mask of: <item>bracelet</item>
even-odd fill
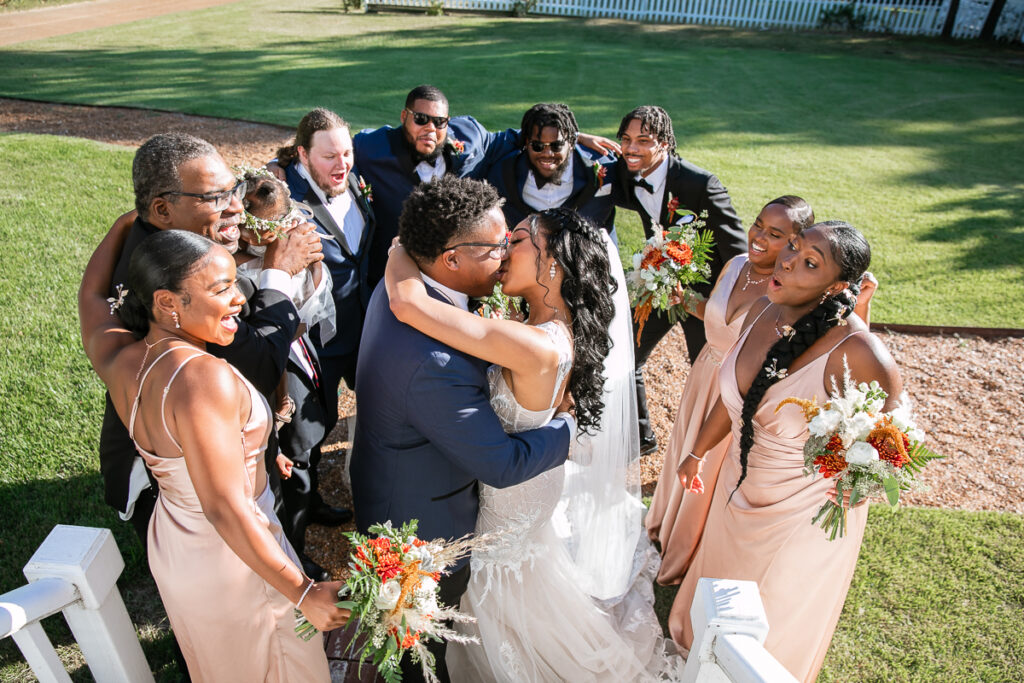
[[[311,579],[295,606],[297,610],[301,605],[303,601],[315,583],[313,579]]]
[[[687,456],[682,459],[677,467],[677,471],[682,468],[683,464],[685,463],[688,458],[692,458],[697,460],[697,461],[702,463],[705,461],[706,455],[703,457],[697,457],[694,452],[690,451]]]

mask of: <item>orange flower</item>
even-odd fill
[[[644,256],[644,257],[640,265],[640,269],[656,269],[667,260],[659,250],[653,249]]]
[[[419,639],[419,632],[414,632],[409,628],[407,626],[405,636],[400,638],[398,629],[395,627],[390,628],[390,634],[395,637],[396,643],[400,649],[407,649],[413,646]]]
[[[842,441],[838,435],[833,435],[825,447],[826,453],[816,457],[813,463],[815,467],[819,468],[819,472],[828,478],[840,473],[847,468],[847,463],[843,454]]]
[[[685,266],[691,263],[693,255],[692,249],[689,245],[675,241],[671,241],[666,244],[665,251],[678,265]]]
[[[894,467],[902,467],[910,460],[909,455],[910,444],[907,436],[892,424],[892,419],[887,417],[878,422],[865,440],[877,450],[880,459],[890,462]]]

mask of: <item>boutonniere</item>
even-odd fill
[[[456,154],[463,154],[465,151],[465,143],[452,137],[449,135],[446,139],[448,145],[453,149]]]
[[[599,163],[595,163],[593,167],[595,178],[596,184],[599,189],[602,186],[607,173],[607,168]]]
[[[679,207],[679,201],[678,197],[674,197],[671,193],[668,193],[668,201],[666,207],[670,221],[674,218],[676,214],[680,212]]]
[[[365,199],[367,203],[373,202],[372,185],[366,183],[361,174],[358,178],[358,182],[357,186],[360,193]]]

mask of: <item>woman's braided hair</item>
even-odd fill
[[[741,474],[733,493],[746,478],[749,453],[754,441],[753,418],[768,389],[785,375],[781,370],[787,370],[800,355],[853,312],[860,281],[870,262],[870,247],[863,235],[850,224],[840,221],[825,221],[807,229],[823,228],[833,257],[839,266],[839,280],[849,283],[848,288],[833,296],[825,297],[817,306],[793,324],[794,334],[782,336],[768,351],[760,369],[744,398],[741,414],[740,453]]]
[[[539,227],[546,237],[547,251],[564,271],[560,292],[571,315],[574,359],[568,388],[575,402],[577,424],[583,431],[598,426],[604,406],[603,397],[604,386],[603,363],[611,348],[609,329],[614,313],[612,295],[618,286],[611,273],[608,252],[598,228],[573,210],[560,207],[545,210],[530,217],[531,242]],[[540,271],[540,253],[536,263]]]

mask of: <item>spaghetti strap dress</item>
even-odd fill
[[[700,428],[720,396],[719,373],[721,362],[738,338],[748,309],[735,313],[732,321],[726,320],[730,296],[748,258],[744,252],[728,262],[706,305],[704,321],[707,341],[691,368],[683,391],[663,465],[645,522],[649,538],[660,543],[663,558],[657,580],[662,585],[679,584],[692,559],[702,535],[718,473],[731,440],[728,436],[707,453],[701,477],[705,486],[705,494],[687,494],[681,485],[676,473],[681,462],[692,449]]]
[[[206,517],[192,483],[184,457],[161,457],[136,446],[159,485],[159,494],[148,531],[149,564],[175,636],[181,648],[193,682],[260,681],[272,682],[331,680],[321,638],[302,641],[294,634],[294,605],[243,562],[227,544]],[[274,512],[274,496],[265,480],[257,483],[258,464],[262,460],[272,426],[269,407],[261,394],[232,367],[251,397],[251,414],[240,435],[244,453],[246,477],[240,484],[250,495],[254,512],[297,566],[301,566]],[[132,409],[129,430],[134,440],[134,425],[142,389],[150,370],[175,347],[162,353],[144,373]],[[161,414],[167,429],[163,402],[174,379],[188,362],[206,353],[200,352],[186,358],[175,370],[162,393]]]
[[[811,521],[833,483],[820,476],[803,475],[803,447],[808,435],[802,411],[788,408],[775,413],[778,403],[788,397],[825,397],[830,382],[824,372],[833,348],[770,387],[753,417],[754,443],[749,453],[747,478],[733,494],[740,476],[739,443],[743,399],[738,389],[735,373],[736,357],[748,334],[750,326],[721,365],[721,394],[732,423],[732,441],[719,475],[701,543],[679,589],[668,620],[673,637],[684,648],[690,648],[693,638],[689,612],[699,577],[757,581],[770,629],[764,646],[798,679],[814,682],[821,667],[850,587],[867,520],[867,505],[849,510],[845,537],[830,542],[825,531]]]

